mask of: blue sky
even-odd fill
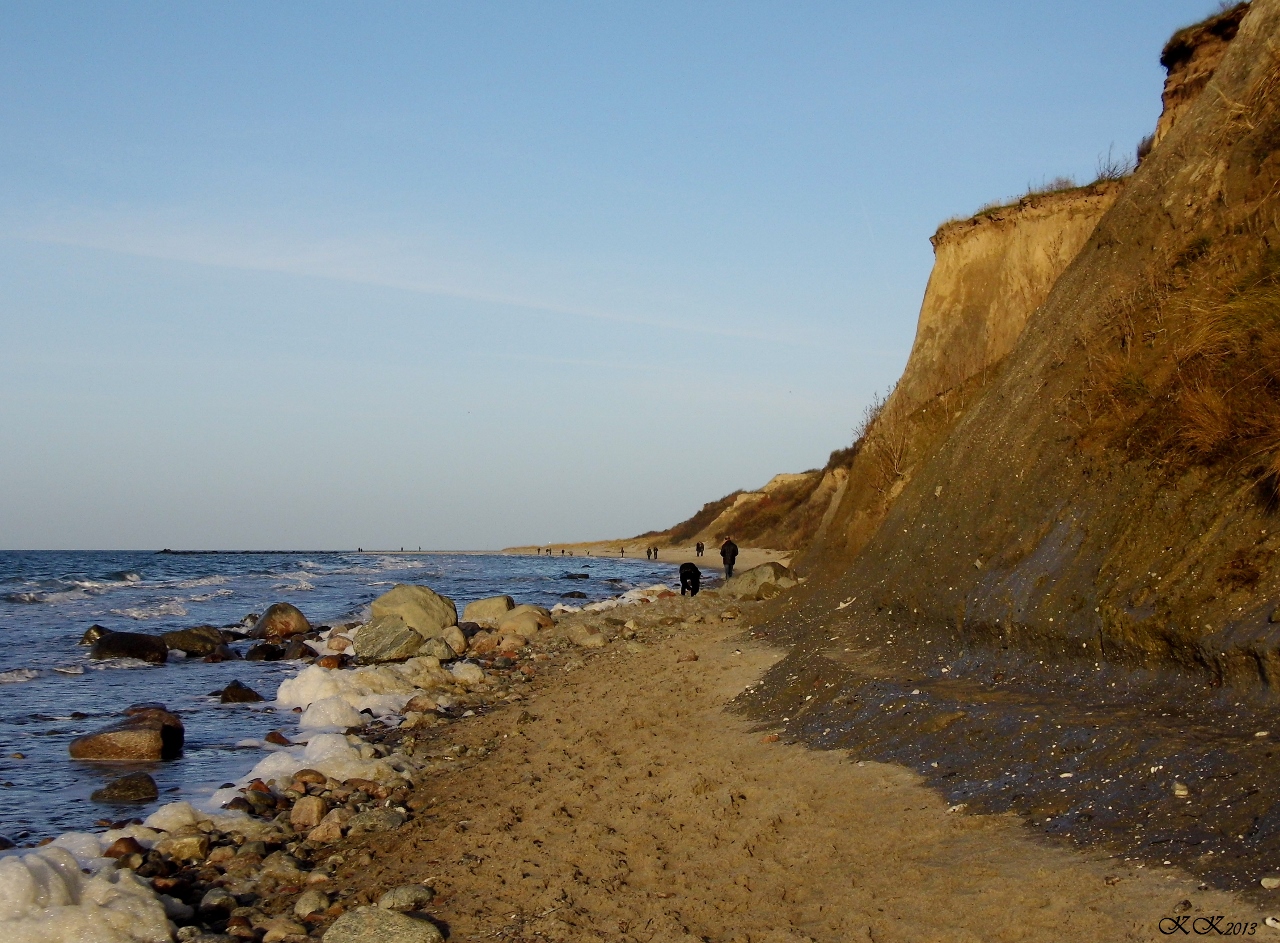
[[[0,3],[0,548],[476,548],[627,535],[671,524],[732,489],[757,487],[775,473],[821,466],[831,450],[847,445],[864,404],[902,371],[932,260],[928,238],[941,221],[1063,173],[1087,181],[1108,147],[1127,154],[1155,124],[1163,75],[1157,55],[1171,31],[1212,11],[1201,1],[1106,3],[367,3]]]

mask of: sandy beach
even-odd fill
[[[457,940],[950,941],[1159,940],[1174,921],[1224,917],[1271,935],[1256,907],[1225,893],[1198,889],[1198,880],[1175,869],[1132,868],[1095,850],[1085,854],[1035,838],[1014,816],[974,816],[952,811],[909,770],[788,744],[772,731],[756,728],[732,710],[733,700],[781,656],[736,620],[719,620],[732,601],[704,593],[696,601],[678,598],[615,613],[636,627],[600,649],[555,656],[539,665],[522,701],[455,724],[440,733],[443,762],[414,798],[422,814],[397,832],[340,848],[345,864],[333,875],[341,907],[364,903],[393,886],[423,882],[437,892],[428,913]]]

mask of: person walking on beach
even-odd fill
[[[730,536],[726,536],[725,540],[721,547],[720,552],[724,564],[725,578],[728,579],[732,577],[734,565],[738,552],[738,548]]]
[[[659,555],[659,549],[656,545],[652,549],[652,559],[656,561]]]

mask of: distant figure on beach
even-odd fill
[[[727,536],[721,548],[720,553],[724,564],[725,578],[728,579],[732,577],[734,565],[738,552],[738,546],[733,542],[731,537]]]
[[[702,557],[704,550],[704,544],[700,541],[695,544],[695,552],[697,557]]]
[[[651,548],[646,547],[646,559],[649,560],[651,559]]]
[[[625,558],[625,547],[621,547],[620,550],[620,555],[621,557]]]
[[[679,571],[682,596],[686,594],[687,589],[690,596],[695,596],[699,593],[701,573],[699,569],[693,562],[686,562],[680,565]]]
[[[659,549],[656,545],[652,549],[652,559],[656,561],[659,555]]]

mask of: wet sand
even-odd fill
[[[428,882],[438,893],[430,912],[457,940],[780,941],[1105,941],[1166,939],[1160,920],[1204,921],[1218,915],[1256,925],[1255,937],[1277,936],[1254,906],[1223,892],[1198,890],[1198,880],[1176,868],[1146,869],[1047,843],[1011,817],[957,814],[913,772],[895,765],[850,761],[842,751],[812,751],[754,727],[730,705],[783,654],[751,638],[738,623],[715,619],[730,601],[705,594],[612,613],[636,621],[637,640],[616,639],[597,651],[574,650],[540,665],[523,701],[449,726],[438,746],[447,757],[414,797],[423,813],[396,833],[346,845],[336,883],[349,907],[400,883]],[[708,615],[711,623],[680,622],[695,612]]]

